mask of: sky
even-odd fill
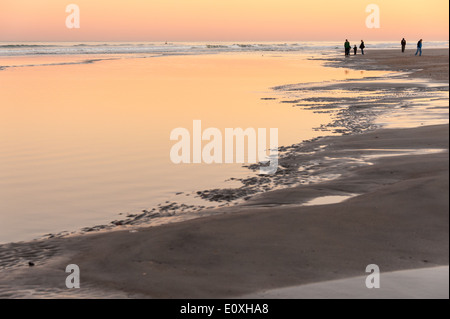
[[[388,40],[397,40],[403,37],[413,40],[420,38],[427,40],[449,40],[449,0],[443,0],[257,0],[0,0],[0,41],[207,41],[340,41],[345,38],[377,41]],[[80,29],[68,29],[65,22],[68,14],[65,9],[68,4],[76,4],[80,9]],[[380,28],[366,28],[366,19],[368,14],[365,7],[370,4],[376,4],[380,9]]]

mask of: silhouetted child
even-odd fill
[[[358,54],[357,53],[357,46],[355,45],[353,49],[354,51],[354,55]]]

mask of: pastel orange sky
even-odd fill
[[[449,40],[449,0],[279,0],[30,0],[0,0],[0,41],[290,41],[360,39],[374,40],[397,40],[402,37],[409,39],[425,38],[423,40]],[[67,29],[64,23],[68,14],[65,10],[66,6],[71,3],[78,4],[81,12],[81,29]],[[368,29],[365,24],[367,14],[365,10],[367,5],[372,3],[380,6],[381,29]]]

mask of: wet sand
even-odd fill
[[[102,224],[161,205],[167,206],[165,201],[182,201],[189,205],[208,206],[204,201],[193,198],[196,191],[212,187],[220,188],[231,187],[234,183],[224,182],[231,177],[247,177],[248,171],[239,164],[215,165],[174,165],[168,155],[175,142],[169,139],[170,132],[178,126],[192,131],[193,119],[201,119],[203,128],[216,127],[223,132],[226,127],[283,128],[284,133],[279,135],[279,145],[291,144],[320,135],[313,128],[329,121],[329,115],[288,107],[278,107],[278,101],[262,101],[261,97],[274,93],[270,87],[284,83],[338,79],[346,79],[341,69],[324,68],[319,61],[308,61],[305,55],[280,54],[277,58],[249,52],[242,53],[199,55],[174,55],[144,58],[130,54],[121,55],[114,60],[107,56],[56,56],[52,54],[11,58],[4,62],[9,65],[37,65],[26,67],[10,67],[0,72],[0,104],[3,111],[0,124],[0,149],[1,184],[0,243],[34,239],[45,234],[56,234],[62,231],[75,232],[82,228]],[[356,78],[363,77],[356,70],[351,75]],[[87,59],[98,61],[90,63],[81,63]],[[54,65],[71,62],[80,64]]]
[[[383,274],[379,289],[366,289],[368,288],[360,283],[365,283],[366,277],[357,277],[339,280],[323,282],[262,292],[251,295],[242,296],[243,298],[254,299],[326,299],[330,298],[347,299],[382,299],[386,298],[407,299],[432,299],[436,298],[449,299],[449,266],[443,266],[441,267],[427,268],[392,272]]]
[[[334,59],[328,60],[333,62],[334,66],[357,68],[367,70],[384,70],[406,72],[411,72],[411,77],[432,79],[438,81],[448,82],[449,66],[448,61],[449,49],[428,49],[424,48],[421,56],[415,56],[415,50],[405,50],[404,54],[400,50],[379,50],[365,49],[365,55],[361,55],[359,49],[356,56],[352,55],[348,58],[344,59]]]
[[[325,182],[272,191],[253,197],[242,205],[217,211],[217,215],[155,227],[141,228],[137,231],[118,231],[0,246],[0,297],[104,297],[203,298],[238,297],[273,289],[338,280],[366,275],[365,271],[367,264],[377,264],[382,272],[443,266],[448,265],[449,237],[448,195],[449,185],[448,148],[449,124],[406,129],[378,130],[370,133],[323,138],[309,143],[311,149],[325,147],[317,156],[318,161],[328,158],[340,158],[343,165],[336,166],[331,173],[341,174],[340,178]],[[421,155],[410,155],[370,158],[371,165],[354,165],[346,159],[383,152],[387,149],[427,150]],[[386,68],[405,71],[407,65],[393,66],[395,53],[371,53],[370,61],[353,60],[359,69],[374,62]],[[65,266],[72,263],[80,265],[82,289],[71,291],[65,288]],[[438,56],[421,65],[422,74],[428,74],[430,79],[448,80],[433,66],[445,56],[448,70],[448,50],[440,50]],[[328,205],[302,206],[306,202],[318,196],[360,194],[343,202]],[[36,264],[32,267],[27,266],[30,259]]]

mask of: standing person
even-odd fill
[[[417,44],[417,50],[415,54],[417,56],[418,53],[420,53],[419,56],[423,55],[422,54],[422,41],[423,41],[421,38]]]
[[[345,56],[349,56],[350,54],[351,45],[350,44],[348,40],[347,38],[344,44],[345,52]]]
[[[364,55],[365,44],[363,40],[361,40],[361,43],[359,47],[361,51],[361,54]]]
[[[402,54],[403,53],[405,52],[406,42],[405,38],[404,37],[401,41]]]
[[[357,47],[355,44],[353,49],[354,51],[354,55],[358,54],[357,53]]]

